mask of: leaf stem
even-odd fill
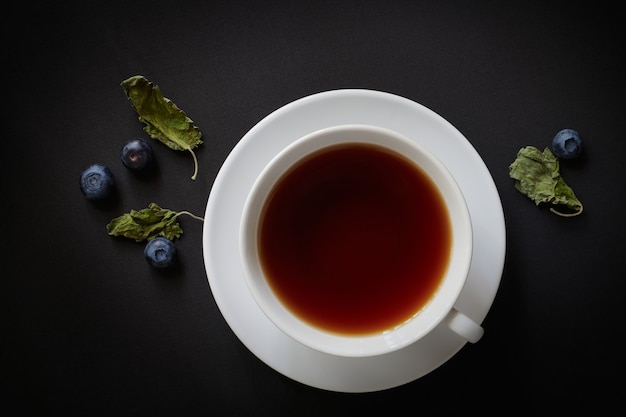
[[[562,217],[574,217],[579,215],[582,214],[583,210],[583,206],[581,205],[580,209],[573,213],[563,213],[551,207],[550,210],[553,213]]]
[[[181,212],[177,212],[176,214],[177,218],[178,216],[184,214],[189,216],[195,219],[203,222],[204,220],[203,218],[195,215],[187,211],[179,211]]]
[[[194,172],[191,178],[193,180],[195,180],[197,176],[198,170],[198,162],[195,154],[191,148],[188,148],[189,151],[192,155],[194,162]]]

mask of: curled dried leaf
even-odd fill
[[[538,205],[543,203],[551,205],[550,212],[565,217],[571,217],[579,215],[583,212],[583,205],[561,176],[560,171],[559,161],[546,146],[543,152],[532,146],[527,146],[520,149],[515,160],[509,167],[509,176],[515,180],[515,188],[528,197]],[[572,212],[562,212],[562,207],[566,208]]]
[[[172,240],[181,236],[184,231],[177,220],[179,216],[183,214],[188,215],[198,220],[203,221],[201,217],[196,216],[186,211],[177,212],[167,209],[163,209],[154,203],[150,203],[149,207],[138,211],[134,210],[112,219],[106,226],[109,235],[130,238],[138,242],[145,240],[151,240],[158,236],[162,236]]]
[[[139,120],[145,124],[144,130],[153,138],[160,141],[172,149],[182,151],[189,151],[193,157],[194,165],[194,171],[191,178],[195,181],[198,171],[198,161],[193,149],[204,142],[201,139],[202,135],[199,129],[189,117],[169,99],[164,97],[158,85],[152,83],[145,76],[137,75],[123,81],[121,85],[129,100],[139,116]]]

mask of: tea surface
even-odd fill
[[[448,212],[442,197],[430,178],[419,168],[403,157],[375,145],[350,144],[334,146],[318,152],[297,164],[276,184],[262,214],[259,232],[259,255],[271,287],[284,304],[300,318],[326,331],[354,335],[380,332],[397,326],[414,316],[427,302],[436,290],[447,267],[450,254],[451,230]]]

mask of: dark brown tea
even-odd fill
[[[376,145],[360,144],[335,145],[317,152],[297,164],[276,185],[264,209],[260,223],[259,236],[260,259],[272,289],[283,303],[295,314],[311,324],[327,331],[354,335],[376,333],[392,328],[409,319],[424,306],[436,290],[448,266],[451,242],[451,227],[448,212],[442,197],[431,179],[412,162],[397,154]]]

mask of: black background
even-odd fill
[[[598,2],[400,1],[212,2],[133,1],[121,2],[35,3],[25,1],[6,9],[3,30],[3,75],[2,228],[1,403],[3,415],[157,416],[212,415],[344,415],[365,412],[428,411],[432,414],[597,411],[624,408],[623,390],[625,318],[624,241],[625,180],[623,11]],[[501,286],[484,324],[487,333],[477,345],[468,345],[443,366],[415,381],[387,391],[359,394],[329,392],[299,384],[269,368],[242,345],[221,316],[208,286],[202,253],[202,223],[181,217],[184,234],[177,242],[181,265],[167,274],[150,268],[143,258],[143,244],[107,235],[104,226],[112,217],[155,201],[163,207],[203,214],[218,169],[241,137],[266,115],[297,98],[337,88],[363,88],[391,92],[423,104],[446,118],[466,136],[488,166],[501,196],[507,228],[507,254]],[[192,182],[192,157],[153,142],[158,169],[147,179],[130,174],[119,161],[120,146],[129,138],[146,136],[119,83],[137,73],[153,81],[200,127],[205,143],[198,148],[199,178]],[[543,149],[561,128],[577,129],[585,142],[582,158],[562,164],[561,173],[586,207],[583,216],[563,219],[537,207],[514,189],[507,169],[521,146],[532,145]],[[118,183],[117,198],[110,204],[95,204],[81,196],[78,185],[79,172],[95,161],[111,166]]]

